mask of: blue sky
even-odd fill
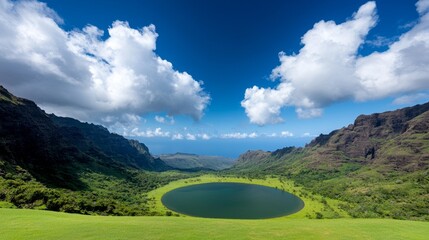
[[[1,84],[17,95],[34,100],[46,111],[104,125],[111,130],[147,144],[153,154],[185,152],[235,157],[249,149],[273,150],[290,145],[302,146],[316,136],[350,124],[358,115],[391,110],[424,102],[429,99],[429,37],[428,0],[366,1],[264,1],[260,0],[234,1],[163,0],[159,1],[15,1],[1,0],[1,13],[5,16],[0,26],[1,35],[0,64]]]

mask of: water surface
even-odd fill
[[[251,184],[235,183],[208,183],[194,185],[178,188],[166,193],[161,200],[166,207],[176,212],[188,215],[200,217],[215,218],[252,219],[257,219],[278,217],[291,214],[300,211],[304,206],[304,202],[298,197],[290,193],[277,189],[269,187]]]

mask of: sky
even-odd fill
[[[429,101],[429,0],[364,1],[316,0],[297,1],[263,0],[238,1],[214,0],[101,1],[97,0],[53,1],[20,1],[0,0],[0,84],[16,95],[33,100],[47,112],[103,125],[111,131],[145,143],[153,154],[182,152],[235,157],[248,150],[264,150],[271,151],[288,146],[303,146],[317,136],[351,124],[358,115],[392,110]]]

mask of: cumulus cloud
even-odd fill
[[[172,64],[155,53],[157,35],[154,24],[138,29],[131,28],[127,22],[115,21],[106,33],[94,26],[89,25],[81,30],[65,31],[59,25],[62,21],[60,17],[43,3],[35,1],[20,1],[0,0],[0,68],[1,84],[8,88],[17,95],[34,100],[46,110],[61,115],[75,117],[82,120],[97,121],[106,120],[108,116],[135,115],[143,115],[150,112],[164,112],[171,116],[181,114],[190,116],[197,120],[201,118],[210,98],[204,91],[201,82],[196,80],[188,73],[175,70]]]
[[[360,56],[357,51],[365,43],[365,39],[368,33],[376,24],[378,20],[375,2],[369,2],[361,6],[357,12],[348,20],[339,24],[332,21],[320,21],[300,39],[303,45],[298,54],[288,55],[284,53],[279,53],[280,65],[272,70],[271,80],[279,79],[280,83],[274,88],[262,88],[256,86],[246,89],[244,99],[241,104],[251,122],[260,125],[282,122],[280,115],[282,108],[294,106],[299,118],[307,118],[321,116],[324,107],[337,102],[351,99],[359,101],[365,101],[414,92],[429,88],[429,0],[421,0],[416,5],[421,18],[410,30],[388,45],[388,49],[383,52],[375,52],[367,56]]]

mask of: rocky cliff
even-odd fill
[[[388,112],[369,115],[362,115],[357,118],[354,123],[339,130],[334,131],[327,135],[321,135],[308,144],[307,148],[317,148],[324,149],[324,151],[339,152],[343,153],[345,158],[353,159],[368,164],[386,164],[397,169],[409,170],[425,168],[429,166],[428,138],[429,122],[429,103],[424,104]]]

